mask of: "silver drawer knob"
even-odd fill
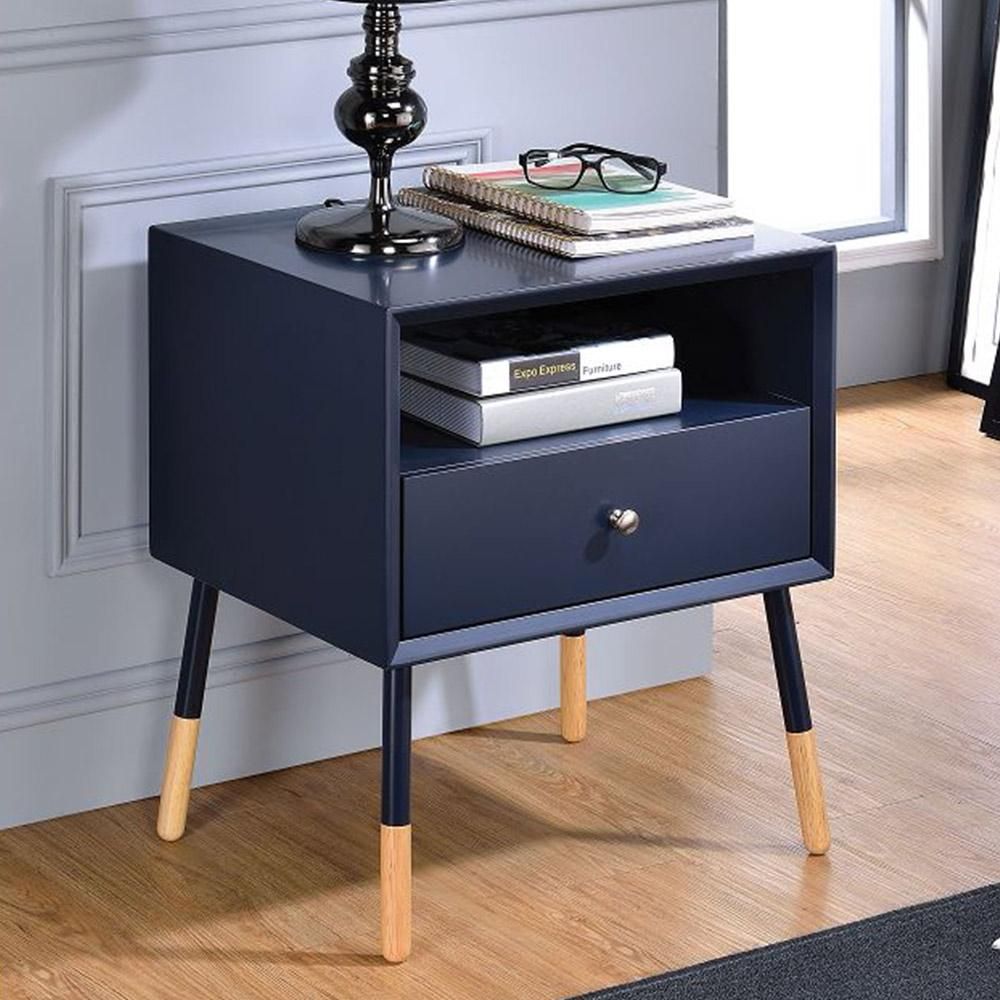
[[[636,511],[629,509],[613,509],[609,516],[609,523],[612,528],[620,534],[624,536],[628,536],[634,534],[638,529],[640,522],[640,518]]]

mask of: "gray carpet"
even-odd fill
[[[992,950],[992,943],[1000,937],[1000,885],[994,885],[952,897],[884,914],[866,920],[682,970],[586,995],[586,1000],[1000,1000],[1000,950]]]

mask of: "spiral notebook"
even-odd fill
[[[754,230],[750,220],[736,216],[701,222],[678,222],[635,232],[616,232],[581,234],[517,217],[505,211],[473,205],[456,196],[420,188],[405,188],[399,191],[398,200],[402,205],[437,213],[471,228],[566,258],[583,258],[668,248],[681,248],[725,241],[727,249],[736,249],[741,243],[750,246]]]
[[[592,234],[660,228],[667,225],[716,221],[733,215],[732,201],[726,198],[663,180],[654,191],[640,194],[610,193],[589,172],[577,188],[569,190],[549,190],[528,183],[519,165],[513,162],[498,163],[465,165],[437,165],[426,168],[423,176],[424,186],[430,190],[456,196],[466,201],[508,212],[514,215],[582,234]]]

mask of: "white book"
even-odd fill
[[[401,408],[403,413],[478,446],[484,446],[677,413],[682,405],[682,378],[678,368],[489,398],[475,398],[406,376],[401,377]]]
[[[650,328],[632,327],[609,318],[607,327],[570,320],[555,322],[508,320],[496,319],[477,326],[411,332],[401,341],[401,372],[480,398],[604,379],[673,367],[675,359],[673,336]]]

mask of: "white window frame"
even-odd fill
[[[837,242],[839,272],[845,272],[909,262],[937,260],[943,257],[942,183],[942,0],[907,0],[907,41],[905,95],[906,120],[905,163],[905,226],[901,231],[843,239]],[[728,131],[728,98],[723,85],[724,130]],[[728,178],[728,156],[723,152],[723,177]],[[721,28],[725,39],[725,23]],[[725,9],[719,15],[725,19]]]

